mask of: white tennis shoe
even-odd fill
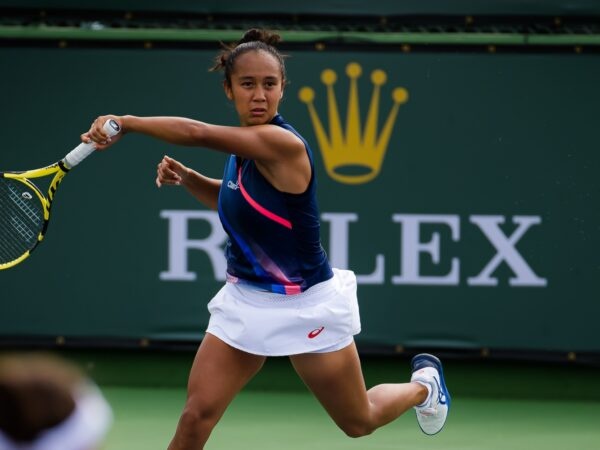
[[[417,420],[421,429],[425,434],[430,435],[438,433],[443,427],[445,423],[450,405],[450,396],[445,384],[442,365],[438,358],[429,354],[419,354],[412,358],[411,364],[412,370],[411,382],[417,382],[430,387],[430,392],[426,401],[422,404],[415,407]]]

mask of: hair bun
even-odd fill
[[[238,44],[255,41],[259,41],[269,45],[274,46],[281,42],[281,38],[279,34],[270,32],[262,29],[253,28],[248,30],[241,39]]]
[[[286,80],[284,59],[285,55],[280,54],[276,46],[281,40],[280,34],[257,28],[253,28],[246,31],[239,42],[226,44],[221,42],[222,51],[215,57],[213,66],[209,71],[215,71],[224,70],[225,82],[230,83],[235,59],[241,54],[251,50],[268,52],[276,58],[280,65],[283,82]]]

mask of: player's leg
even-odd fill
[[[170,450],[202,450],[212,430],[222,416],[230,402],[242,388],[260,369],[264,363],[266,357],[249,354],[233,348],[208,332],[203,339],[195,358],[190,374],[188,384],[188,393],[186,403],[178,424],[175,435],[168,448]]]
[[[360,437],[371,433],[378,428],[392,421],[409,409],[425,402],[428,396],[427,386],[417,383],[382,384],[366,390],[358,353],[354,343],[341,350],[329,353],[312,353],[292,356],[290,358],[295,369],[307,386],[315,395],[338,426],[350,437]]]

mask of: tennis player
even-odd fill
[[[280,41],[279,35],[252,28],[234,45],[223,47],[212,70],[223,70],[225,95],[234,103],[240,122],[240,127],[223,126],[177,117],[100,116],[82,136],[83,142],[96,141],[102,150],[121,138],[110,139],[101,127],[108,119],[115,119],[125,132],[141,133],[177,145],[208,148],[229,154],[222,179],[209,178],[166,156],[158,164],[156,185],[181,185],[207,207],[217,210],[229,240],[226,247],[227,283],[208,304],[211,317],[190,373],[187,400],[169,450],[202,449],[213,429],[234,397],[260,369],[268,356],[288,355],[296,371],[336,423],[350,437],[366,436],[414,407],[419,425],[426,434],[436,434],[445,423],[450,401],[440,361],[432,355],[422,354],[413,358],[411,382],[379,385],[367,390],[353,336],[360,332],[356,277],[352,271],[331,268],[321,244],[313,154],[307,142],[278,112],[287,79],[283,57],[274,46]]]

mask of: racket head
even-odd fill
[[[0,234],[2,238],[0,242],[0,270],[12,267],[25,260],[34,249],[43,239],[49,221],[49,204],[39,189],[28,179],[2,172],[0,176]]]

